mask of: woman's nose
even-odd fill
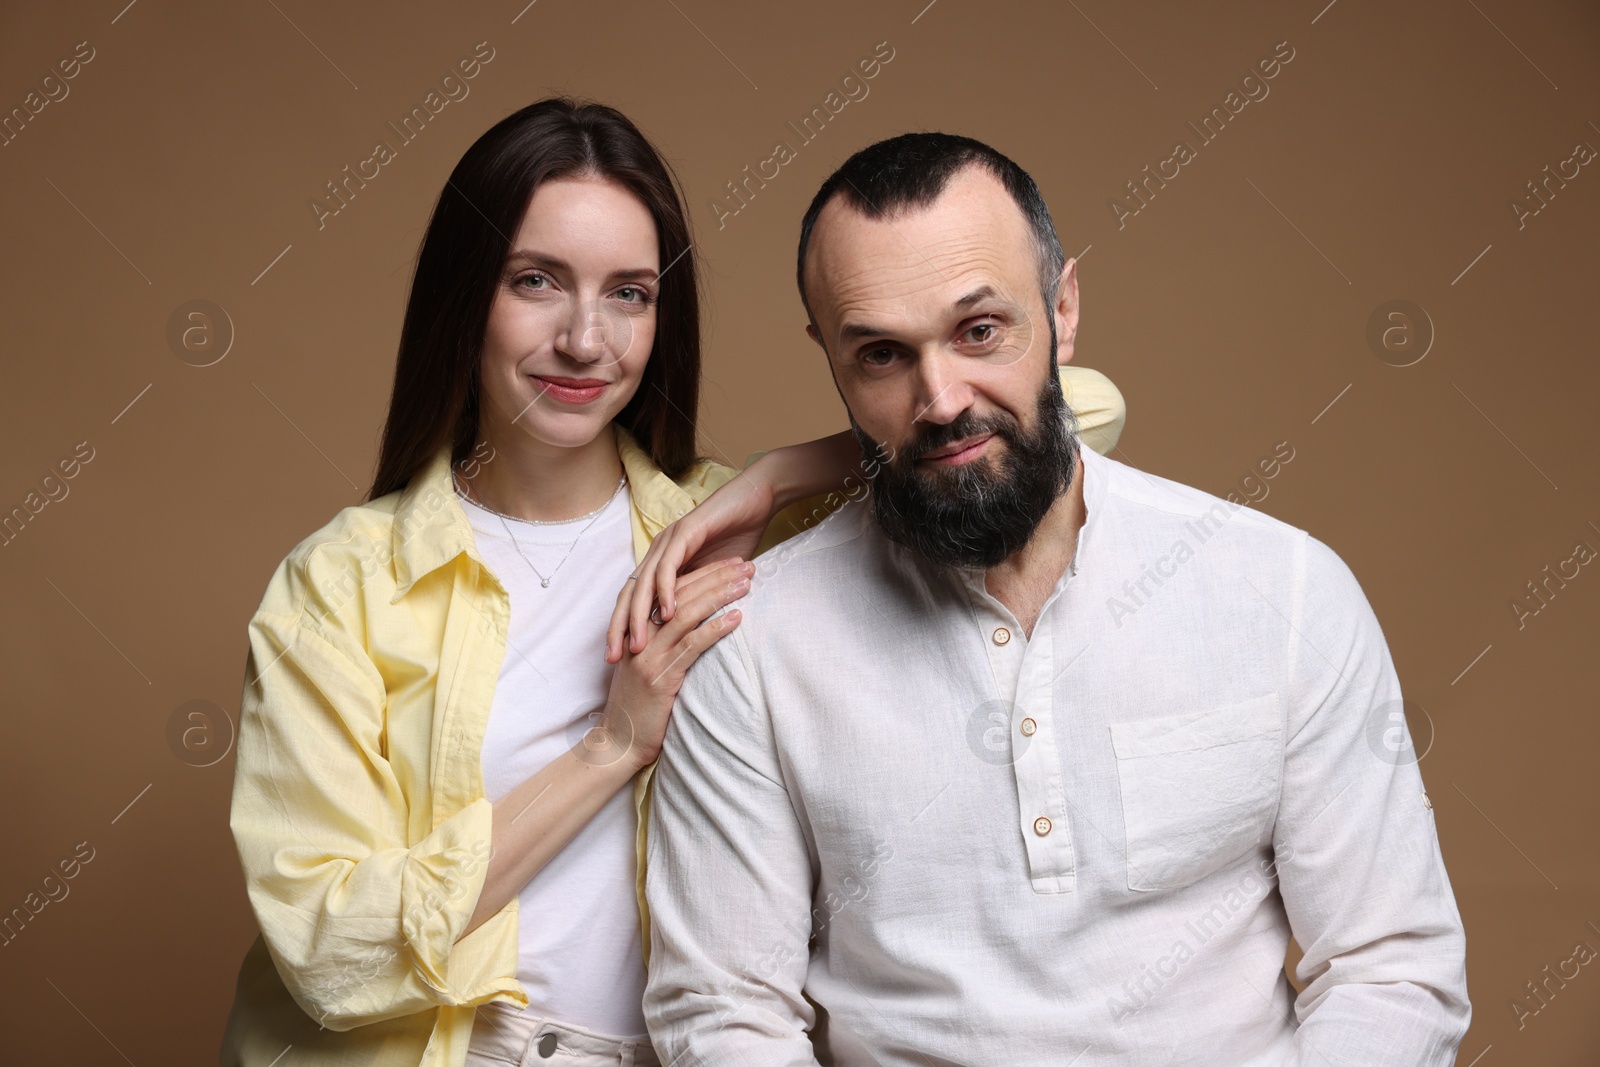
[[[583,301],[575,304],[568,317],[561,346],[565,353],[573,358],[586,363],[594,363],[603,360],[611,350],[612,332],[605,316],[593,302]]]
[[[571,357],[591,365],[607,366],[621,361],[628,354],[633,338],[633,325],[626,314],[605,303],[603,298],[581,302],[573,309],[566,327],[566,347]]]

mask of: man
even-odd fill
[[[646,893],[654,921],[645,1013],[662,1060],[678,1065],[1139,1065],[1449,1065],[1468,1023],[1463,934],[1416,761],[1394,755],[1406,741],[1398,682],[1378,623],[1353,575],[1328,546],[1290,525],[1080,448],[1053,369],[1071,357],[1080,314],[1077,283],[1034,182],[1006,157],[971,139],[912,133],[863,149],[823,185],[802,225],[798,273],[813,338],[825,351],[871,474],[871,496],[798,537],[741,604],[745,623],[695,664],[681,690],[656,778]],[[1298,997],[1282,970],[1290,934],[1303,946]]]

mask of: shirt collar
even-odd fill
[[[400,492],[395,511],[390,544],[397,587],[391,602],[398,602],[419,580],[463,554],[488,569],[477,549],[471,527],[456,495],[451,475],[451,450],[448,445],[440,449]],[[620,458],[629,484],[632,507],[650,538],[694,506],[694,498],[659,469],[630,433],[613,422],[612,426]]]
[[[613,423],[619,455],[628,481],[633,506],[652,537],[696,505],[693,497],[663,472],[629,432]]]
[[[1093,535],[1103,515],[1107,484],[1116,461],[1102,455],[1084,443],[1080,436],[1079,440],[1077,476],[1083,478],[1084,521],[1080,529],[1071,570],[1075,574],[1082,570],[1086,560],[1097,559],[1098,541]]]
[[[398,602],[416,582],[464,553],[479,564],[484,562],[478,553],[469,523],[456,495],[452,479],[451,448],[447,445],[437,451],[424,468],[412,477],[400,495],[395,507],[391,536],[391,548],[396,584],[391,603]]]

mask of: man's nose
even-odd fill
[[[950,355],[939,353],[924,354],[918,361],[917,376],[916,412],[913,420],[945,425],[955,420],[971,403],[971,389],[961,377],[959,366]]]

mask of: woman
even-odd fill
[[[244,961],[221,1055],[225,1064],[430,1065],[520,1063],[526,1054],[571,1063],[655,1063],[639,1008],[644,978],[637,874],[638,806],[682,675],[707,646],[732,630],[754,566],[729,546],[752,546],[777,509],[842,484],[859,456],[849,433],[764,454],[742,473],[694,456],[700,362],[696,262],[672,173],[636,128],[613,109],[553,98],[502,120],[465,153],[440,196],[417,260],[376,479],[367,504],[346,509],[282,561],[253,617],[230,820],[261,934]],[[677,579],[668,615],[621,632],[635,570],[658,534],[731,479],[712,509],[674,528],[673,552],[657,551],[640,583],[655,583],[663,566]],[[1085,430],[1120,428],[1120,398],[1102,377],[1078,371],[1076,402]],[[687,556],[713,560],[676,576]]]

